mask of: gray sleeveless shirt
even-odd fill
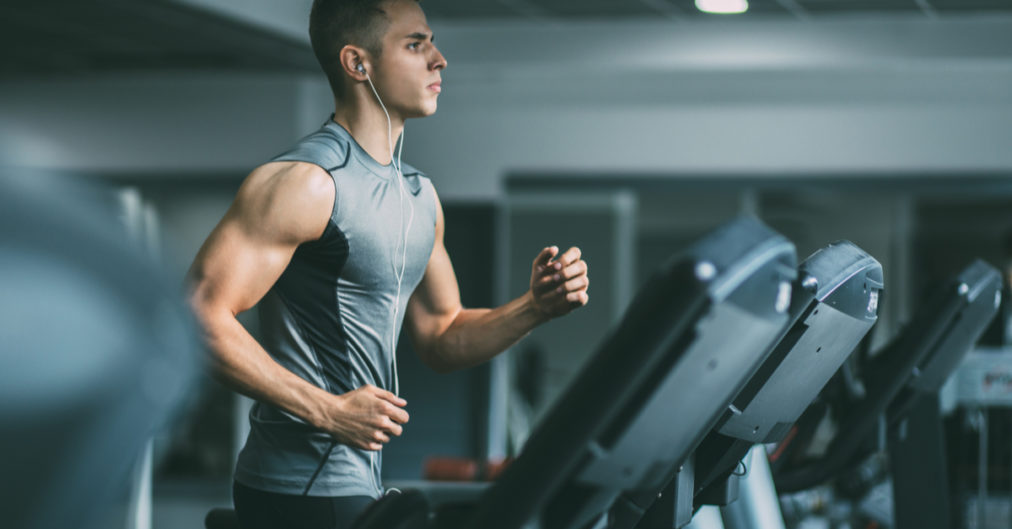
[[[368,383],[394,392],[393,341],[399,335],[408,298],[421,280],[433,248],[436,217],[435,195],[429,178],[403,164],[403,192],[393,165],[381,165],[362,149],[345,129],[330,119],[318,130],[272,161],[302,161],[320,166],[331,174],[336,190],[333,212],[321,239],[299,245],[285,271],[259,304],[262,345],[277,362],[305,380],[332,393],[343,394]],[[266,403],[256,403],[250,413],[250,433],[238,459],[235,480],[253,488],[288,494],[303,494],[312,481],[309,496],[379,495],[381,453],[361,450],[335,442],[328,434],[318,431],[300,419]],[[406,259],[398,295],[398,279],[412,205],[414,213],[406,239]]]

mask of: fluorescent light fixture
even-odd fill
[[[696,7],[702,12],[718,14],[738,14],[743,13],[748,10],[748,0],[695,0]]]

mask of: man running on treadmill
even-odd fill
[[[542,323],[587,304],[587,267],[578,248],[545,248],[533,260],[529,292],[496,309],[463,309],[457,283],[443,240],[445,220],[431,180],[393,155],[406,119],[428,116],[436,112],[441,72],[446,66],[417,0],[315,0],[310,19],[311,44],[334,92],[336,112],[322,127],[253,172],[244,180],[231,207],[200,249],[188,275],[191,304],[205,332],[216,376],[229,386],[257,401],[250,414],[251,432],[236,464],[234,502],[242,527],[344,527],[383,490],[380,484],[381,448],[409,422],[405,400],[397,396],[396,341],[404,322],[415,349],[426,364],[441,373],[472,366],[491,359]],[[263,344],[256,342],[235,316],[259,303]]]

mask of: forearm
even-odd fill
[[[477,365],[486,362],[519,341],[548,318],[534,306],[532,295],[528,293],[496,309],[462,309],[449,326],[434,342],[428,356],[430,366],[441,372],[447,372]]]
[[[205,341],[211,353],[211,364],[213,376],[234,390],[257,400],[280,408],[318,427],[325,422],[324,402],[333,395],[299,377],[276,362],[245,329],[231,313],[224,313],[200,316],[205,335]]]

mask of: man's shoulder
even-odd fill
[[[305,198],[333,190],[333,182],[328,171],[316,163],[303,161],[272,161],[257,167],[251,172],[243,186],[253,191],[260,191],[275,195],[287,196],[291,195],[297,198]]]
[[[248,204],[262,211],[271,211],[279,208],[284,209],[294,208],[303,210],[317,202],[327,203],[333,200],[334,187],[330,175],[319,166],[312,163],[293,161],[277,161],[264,164],[254,169],[242,184],[237,197],[240,202]]]
[[[336,133],[325,126],[301,139],[290,148],[282,153],[272,158],[271,162],[288,161],[297,161],[315,164],[328,171],[334,171],[346,165],[351,153],[351,146],[347,139]]]
[[[237,212],[240,220],[269,228],[283,236],[301,241],[318,237],[330,214],[334,199],[335,189],[330,174],[316,164],[294,161],[268,162],[254,169],[242,184],[236,198]]]

